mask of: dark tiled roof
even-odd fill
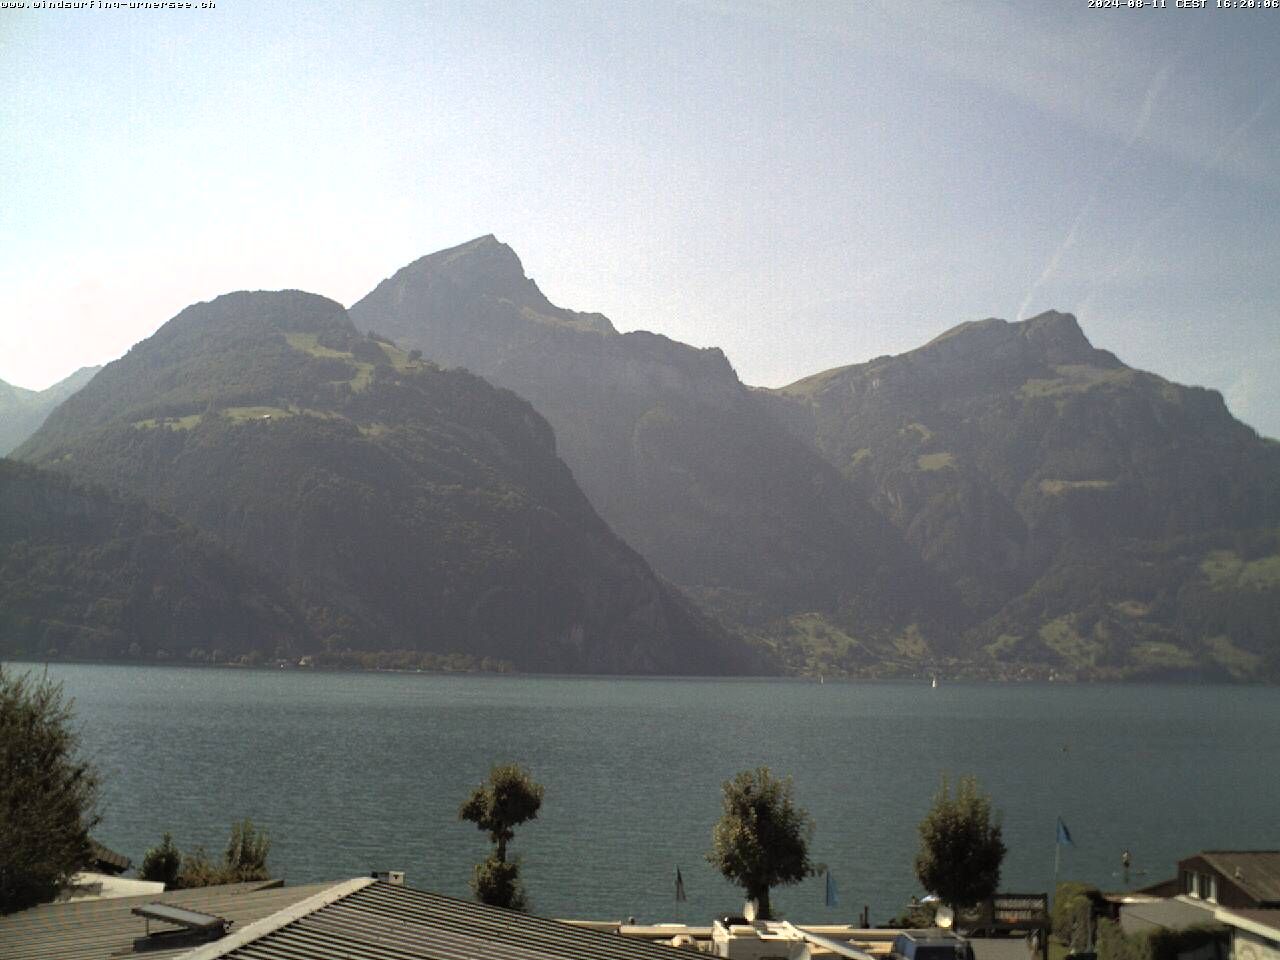
[[[193,960],[210,960],[215,957],[231,960],[284,960],[288,958],[341,957],[350,960],[454,960],[483,957],[487,960],[672,960],[681,955],[670,948],[427,892],[375,881],[237,945],[236,937],[207,945],[193,954]]]
[[[132,866],[130,858],[111,850],[90,837],[91,854],[94,864],[101,872],[115,874],[122,873]]]
[[[1260,904],[1280,905],[1280,851],[1205,851],[1199,855],[1214,869],[1237,885]]]
[[[103,960],[122,957],[144,957],[150,960],[175,957],[191,949],[190,942],[167,949],[135,950],[135,942],[145,934],[145,921],[131,912],[134,907],[157,901],[232,920],[234,930],[274,913],[332,885],[285,887],[274,881],[226,885],[140,896],[46,904],[0,918],[0,956],[6,960]]]

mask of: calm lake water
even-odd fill
[[[852,920],[867,903],[874,923],[886,920],[918,889],[912,870],[918,824],[943,773],[975,773],[1003,813],[1007,854],[1003,889],[1042,892],[1053,885],[1056,817],[1063,816],[1076,842],[1063,850],[1061,875],[1120,889],[1120,853],[1133,851],[1132,886],[1172,876],[1177,858],[1205,848],[1280,848],[1280,689],[1218,686],[1095,686],[828,682],[547,678],[251,671],[96,665],[52,665],[48,671],[74,697],[85,749],[106,776],[101,840],[136,860],[169,829],[183,850],[201,842],[219,856],[232,820],[248,816],[271,831],[273,872],[295,883],[363,875],[372,868],[405,870],[412,885],[465,896],[472,864],[488,852],[484,835],[456,818],[459,804],[495,761],[515,760],[529,767],[547,790],[541,817],[518,831],[515,843],[535,912],[557,916],[699,921],[741,906],[740,896],[704,862],[724,779],[759,763],[794,778],[797,799],[815,818],[813,858],[830,866],[840,889],[840,907],[825,908],[821,879],[777,891],[775,903],[793,920]],[[683,873],[689,902],[673,902],[676,865]]]

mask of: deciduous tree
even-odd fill
[[[755,770],[742,772],[723,784],[723,813],[713,830],[713,847],[706,857],[726,878],[744,888],[747,898],[757,901],[759,919],[771,919],[770,888],[795,883],[816,872],[807,854],[814,827],[808,813],[794,803],[792,779],[776,779],[766,766]]]
[[[925,889],[933,893],[954,910],[969,908],[994,895],[999,885],[1001,864],[1006,852],[998,812],[994,812],[990,798],[981,792],[974,776],[960,777],[953,794],[945,777],[929,811],[919,825],[920,849],[915,862],[916,875]]]
[[[514,836],[514,827],[536,818],[542,803],[544,790],[527,771],[515,764],[493,766],[487,781],[478,786],[460,808],[459,818],[473,823],[488,834],[494,846],[494,853],[476,867],[471,886],[478,899],[486,904],[524,910],[527,901],[519,879],[519,861],[507,862],[507,845]]]

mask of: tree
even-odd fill
[[[138,873],[141,880],[164,882],[166,889],[174,889],[177,885],[182,863],[182,854],[174,843],[170,833],[165,832],[160,845],[147,849]]]
[[[34,682],[29,675],[9,676],[0,666],[0,915],[52,899],[69,878],[91,862],[90,830],[101,820],[96,811],[100,781],[94,766],[78,756],[79,740],[71,725],[73,702],[64,698],[61,685],[44,678]]]
[[[1001,864],[1006,851],[998,812],[993,813],[991,799],[981,792],[974,776],[960,777],[953,796],[945,776],[929,811],[919,825],[921,845],[915,863],[916,874],[924,888],[955,910],[968,909],[994,895],[999,885]]]
[[[514,838],[514,827],[536,818],[542,803],[544,790],[527,771],[515,764],[493,766],[486,783],[479,784],[460,808],[459,819],[474,823],[480,830],[488,833],[495,850],[490,857],[476,866],[471,885],[478,899],[483,903],[515,909],[524,909],[527,904],[519,879],[519,861],[508,862],[506,856],[508,842]]]
[[[270,874],[265,862],[272,844],[266,830],[256,830],[251,820],[247,818],[241,822],[233,824],[224,859],[227,882],[239,882],[270,879]]]
[[[766,766],[752,771],[743,771],[723,784],[723,813],[713,830],[713,847],[706,857],[726,878],[744,888],[747,898],[757,900],[757,917],[771,919],[770,888],[795,883],[816,872],[808,857],[808,845],[815,827],[807,812],[795,805],[791,777],[781,780],[774,777]]]

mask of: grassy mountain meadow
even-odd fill
[[[211,537],[229,554],[281,583],[303,615],[316,651],[414,650],[489,658],[529,670],[640,673],[732,673],[758,668],[751,653],[653,572],[596,514],[558,457],[550,427],[526,402],[462,370],[440,370],[382,339],[359,334],[340,305],[315,295],[294,292],[230,294],[184,310],[62,405],[16,454],[33,464],[143,500]]]

